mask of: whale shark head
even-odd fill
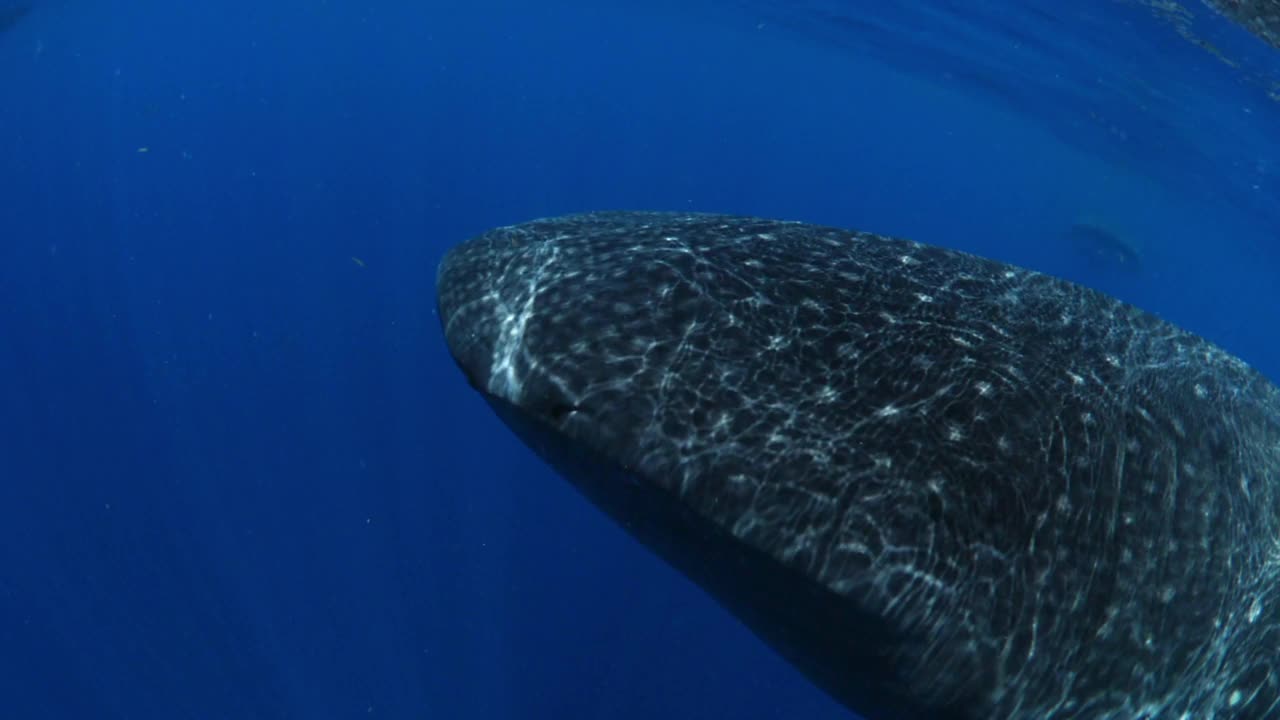
[[[449,351],[470,382],[525,442],[636,538],[682,572],[837,700],[871,720],[1195,716],[1265,717],[1280,704],[1280,673],[1273,667],[1280,583],[1259,544],[1280,535],[1280,393],[1264,378],[1206,342],[1135,308],[1070,283],[962,253],[861,233],[750,218],[663,213],[596,213],[536,221],[488,232],[451,250],[438,267],[438,309]]]
[[[691,470],[675,446],[698,433],[694,426],[708,422],[707,411],[715,406],[724,422],[733,408],[731,364],[718,361],[704,343],[711,338],[699,324],[708,322],[715,301],[686,281],[678,240],[659,252],[636,244],[647,229],[635,220],[618,224],[618,216],[600,214],[575,218],[571,234],[562,221],[530,224],[493,231],[452,250],[441,263],[438,276],[439,311],[451,353],[471,383],[490,400],[519,413],[554,434],[625,467],[641,469],[643,476],[664,485]],[[730,339],[717,332],[720,343]]]
[[[860,712],[904,717],[955,718],[946,707],[967,693],[964,668],[954,668],[949,690],[922,694],[899,676],[897,653],[911,644],[909,623],[885,623],[883,612],[849,602],[843,593],[869,580],[868,565],[852,553],[833,563],[822,548],[821,493],[834,500],[841,492],[823,473],[823,462],[848,462],[853,453],[829,440],[840,427],[816,409],[834,402],[842,353],[859,341],[858,333],[823,329],[822,286],[797,276],[779,284],[762,280],[772,259],[761,247],[779,227],[772,221],[651,213],[596,213],[499,228],[451,249],[438,269],[438,310],[451,355],[471,383],[518,436],[638,539],[691,578],[821,686]],[[819,577],[823,564],[841,573],[835,581]],[[785,242],[772,251],[786,255]]]

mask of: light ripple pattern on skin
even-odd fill
[[[789,222],[713,215],[615,212],[551,218],[491,231],[450,251],[439,267],[437,302],[450,351],[470,381],[523,439],[628,531],[692,579],[833,697],[872,720],[1122,720],[1168,718],[1267,720],[1280,711],[1280,390],[1244,362],[1142,310],[1078,285],[963,253],[864,233]]]

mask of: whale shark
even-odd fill
[[[463,375],[512,431],[620,526],[696,584],[835,700],[869,720],[1264,719],[1280,715],[1280,389],[1242,360],[1144,310],[1055,277],[948,249],[864,232],[749,217],[661,212],[596,212],[538,220],[492,230],[448,250],[437,271],[437,309],[448,349]]]

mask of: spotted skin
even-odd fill
[[[1175,718],[1259,720],[1280,715],[1280,392],[1261,374],[1206,341],[1101,293],[1035,272],[929,245],[807,224],[718,215],[612,212],[554,218],[493,230],[451,250],[438,269],[438,307],[449,349],[468,378],[520,435],[633,534],[699,584],[834,697],[868,718],[1014,720]]]
[[[1280,48],[1280,0],[1207,0],[1207,4],[1215,8],[1275,48]]]

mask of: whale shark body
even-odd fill
[[[1206,0],[1206,3],[1272,46],[1280,50],[1280,0]]]
[[[468,379],[513,430],[629,532],[694,581],[817,684],[853,711],[873,720],[1256,719],[1280,717],[1280,391],[1259,373],[1208,342],[1109,296],[1049,276],[950,250],[863,233],[796,223],[715,215],[614,212],[554,218],[493,230],[450,250],[438,269],[438,309],[450,352]]]

